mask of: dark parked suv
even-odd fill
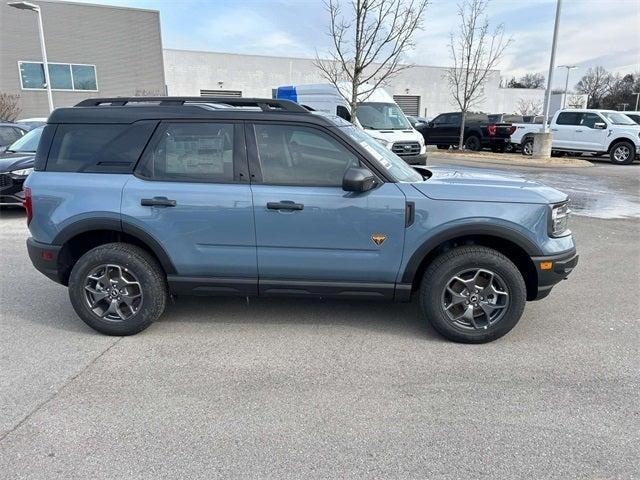
[[[425,319],[442,335],[459,342],[486,342],[504,335],[517,324],[527,301],[545,297],[554,285],[569,274],[578,261],[572,233],[567,228],[568,196],[550,187],[524,179],[456,169],[411,167],[360,129],[338,117],[315,114],[292,102],[284,100],[161,97],[96,99],[53,111],[39,143],[34,172],[27,178],[25,204],[31,236],[26,245],[34,266],[48,277],[67,286],[73,308],[88,325],[106,334],[127,335],[143,330],[163,313],[169,295],[288,295],[407,301],[417,296]]]

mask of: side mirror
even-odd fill
[[[431,122],[430,122],[427,124],[429,128],[433,128],[435,125],[433,121]]]
[[[364,192],[372,189],[375,184],[375,178],[372,172],[366,168],[352,167],[347,169],[343,178],[342,187],[344,191],[359,192]]]
[[[594,128],[597,129],[605,129],[607,128],[607,124],[603,122],[598,122],[594,124]]]

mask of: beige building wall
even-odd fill
[[[49,62],[85,64],[96,65],[97,91],[53,91],[54,107],[74,105],[82,99],[99,96],[129,96],[142,91],[164,94],[165,88],[159,11],[92,5],[79,3],[32,0],[42,8],[43,24]],[[0,92],[20,94],[21,118],[48,115],[47,95],[45,90],[25,90],[21,89],[18,61],[42,61],[37,25],[37,13],[30,11],[18,10],[8,6],[4,0],[0,4]]]

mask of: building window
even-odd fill
[[[81,91],[98,91],[97,85],[96,70],[95,65],[54,63],[48,63],[49,76],[52,90]],[[19,67],[22,89],[45,89],[45,79],[43,63],[39,62],[19,62]]]

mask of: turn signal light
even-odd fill
[[[540,262],[540,269],[543,270],[551,270],[553,267],[553,262],[549,261],[547,262]]]

